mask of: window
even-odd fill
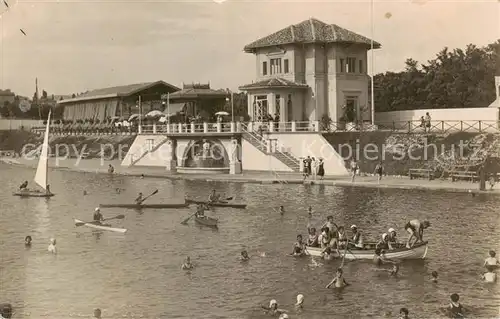
[[[253,121],[260,122],[262,121],[264,117],[268,115],[268,109],[267,96],[265,95],[260,95],[262,96],[258,96],[254,97],[253,119]]]
[[[282,66],[281,64],[282,60],[281,58],[277,58],[275,59],[271,59],[270,62],[270,68],[271,66],[270,74],[278,74],[282,73]]]
[[[267,75],[267,61],[264,61],[262,64],[262,73],[263,75]]]
[[[275,115],[273,116],[278,116],[278,118],[281,118],[281,99],[280,95],[277,94],[275,97]],[[287,61],[286,59],[285,61]]]
[[[359,71],[358,69],[359,73],[363,73],[363,60],[359,60]]]
[[[346,72],[349,73],[355,73],[356,71],[356,59],[351,57],[348,57],[346,63]]]
[[[340,73],[344,73],[345,72],[345,68],[344,59],[340,59]]]
[[[284,59],[284,73],[289,73],[289,61],[288,59]]]

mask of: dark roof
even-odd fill
[[[298,83],[294,82],[281,78],[277,77],[277,78],[268,79],[259,81],[254,83],[244,85],[239,87],[240,90],[249,90],[267,88],[296,88],[305,89],[309,87],[307,84]]]
[[[257,40],[243,47],[245,52],[254,53],[255,49],[286,44],[305,43],[348,43],[363,44],[370,47],[372,40],[334,24],[327,24],[319,20],[312,18],[280,30],[272,34]],[[373,41],[373,45],[375,49],[382,47],[378,42]]]
[[[79,95],[74,98],[68,99],[63,100],[58,102],[60,104],[64,103],[81,101],[88,100],[108,98],[127,96],[131,95],[159,84],[162,84],[176,90],[180,89],[170,84],[160,80],[161,81],[143,83],[133,84],[106,88],[89,91]]]
[[[215,90],[210,88],[209,84],[184,84],[182,90],[175,92],[170,94],[170,99],[188,99],[209,98],[225,98],[229,94],[224,90]]]

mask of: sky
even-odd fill
[[[383,45],[374,54],[374,72],[399,71],[404,67],[404,61],[409,57],[424,63],[446,46],[450,48],[464,47],[470,43],[482,46],[500,39],[500,0],[450,1],[424,0],[373,0],[373,33],[370,1],[342,0],[331,1],[229,0],[217,4],[214,0],[192,1],[64,0],[43,1],[7,0],[9,8],[0,2],[0,24],[1,32],[0,57],[0,89],[9,88],[19,95],[32,96],[35,89],[35,78],[38,78],[40,92],[43,88],[50,94],[71,94],[99,88],[162,80],[182,88],[182,83],[210,83],[212,88],[228,88],[235,91],[240,86],[252,82],[256,75],[254,55],[243,52],[243,47],[257,39],[312,17],[327,23],[333,23],[373,39]]]

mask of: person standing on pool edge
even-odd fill
[[[382,162],[381,161],[376,165],[375,172],[376,177],[377,175],[377,180],[380,185],[380,181],[381,181],[384,169],[383,168]]]

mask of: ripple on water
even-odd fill
[[[262,318],[261,305],[275,299],[296,318],[324,318],[334,314],[339,317],[385,317],[390,311],[394,317],[401,307],[407,307],[417,317],[439,317],[441,307],[447,304],[451,293],[460,293],[463,304],[470,307],[476,317],[497,317],[500,295],[497,285],[488,285],[480,282],[481,264],[489,249],[497,249],[500,239],[498,199],[479,196],[474,198],[457,194],[402,190],[320,187],[297,185],[268,185],[213,183],[101,176],[61,171],[51,173],[51,183],[58,196],[48,200],[14,198],[10,193],[20,180],[31,180],[34,171],[16,167],[2,166],[0,198],[2,205],[0,241],[2,245],[0,302],[9,301],[30,317],[73,318],[89,317],[93,308],[101,308],[107,318]],[[326,262],[310,258],[300,259],[287,257],[298,233],[306,234],[307,206],[314,208],[313,222],[318,226],[327,215],[332,215],[338,223],[347,226],[354,223],[372,240],[391,227],[396,228],[401,239],[407,237],[402,227],[409,218],[430,219],[433,225],[424,234],[430,241],[428,259],[424,261],[404,262],[397,278],[389,277],[387,272],[376,271],[370,262],[346,262],[344,269],[346,280],[352,285],[341,291],[324,289],[333,276],[339,261]],[[103,208],[104,217],[125,213],[126,218],[112,223],[130,230],[125,234],[94,232],[84,227],[75,228],[72,218],[90,219],[96,204],[112,202],[128,202],[140,191],[159,189],[159,193],[150,199],[152,203],[159,203],[183,196],[204,196],[211,188],[247,201],[248,210],[218,209],[211,213],[220,219],[219,231],[200,227],[191,222],[181,226],[181,221],[192,213],[190,209],[137,211]],[[295,315],[294,304],[298,293],[305,294],[305,311]],[[197,268],[188,272],[179,269],[186,255],[191,257]],[[46,253],[50,237],[56,237],[59,254],[55,256]],[[241,249],[247,249],[252,259],[244,264],[238,260]],[[23,240],[29,233],[33,238],[32,249],[24,249]],[[439,272],[438,284],[430,282],[430,273],[433,269]],[[282,218],[273,208],[285,204],[286,213]],[[114,190],[118,187],[126,190],[119,194]],[[83,190],[87,190],[88,196],[82,196]]]

